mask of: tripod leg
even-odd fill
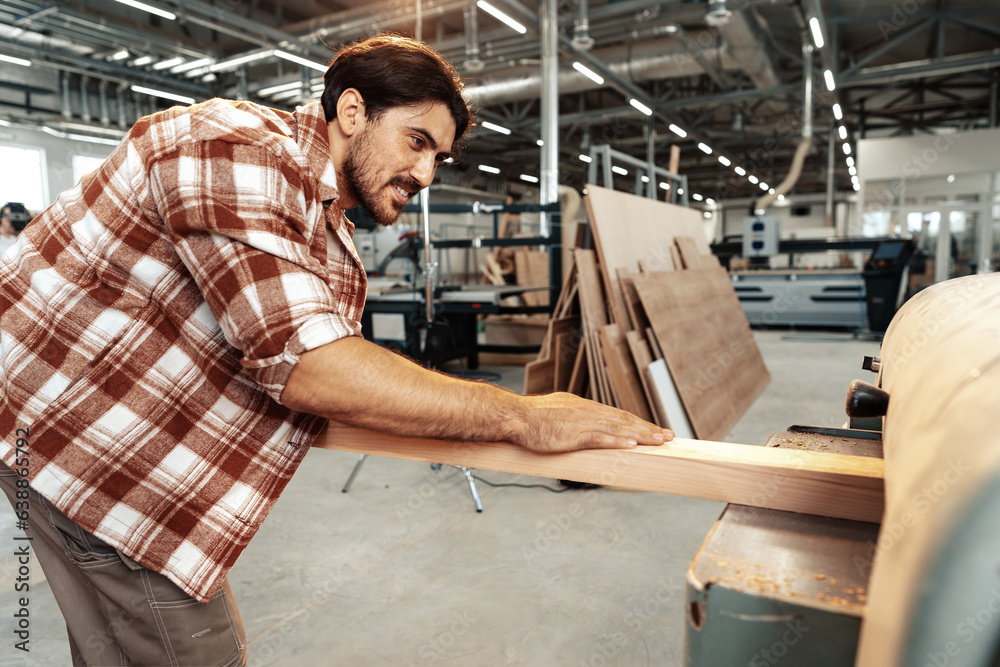
[[[365,454],[361,454],[342,490],[343,493],[347,493],[349,490],[355,478],[366,459],[367,455]]]
[[[477,512],[482,512],[483,508],[475,481],[470,470],[464,467],[459,467],[467,479],[476,507]]]

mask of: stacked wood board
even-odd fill
[[[721,440],[771,380],[727,274],[709,250],[699,211],[589,185],[586,200],[595,250],[575,249],[569,278],[565,282],[538,359],[526,366],[525,394],[567,390],[621,408],[674,430],[677,436]]]

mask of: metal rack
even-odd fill
[[[590,151],[591,160],[588,170],[588,183],[598,184],[598,171],[600,167],[603,178],[603,187],[613,188],[613,161],[630,165],[636,168],[634,194],[658,200],[657,191],[659,178],[666,179],[671,185],[667,201],[684,206],[689,206],[687,177],[657,166],[650,160],[644,161],[625,153],[613,149],[607,145],[592,145]],[[647,177],[647,183],[642,181],[643,176]]]

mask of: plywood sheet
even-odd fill
[[[632,277],[696,436],[705,439],[722,439],[768,383],[770,377],[726,272],[722,268],[645,273]]]
[[[883,463],[881,459],[717,442],[678,439],[659,447],[640,446],[629,450],[586,450],[557,454],[539,454],[509,443],[476,443],[393,436],[331,422],[314,446],[329,449],[575,481],[772,508],[782,510],[866,521],[878,521],[883,511]],[[761,493],[761,488],[778,483],[781,493]]]
[[[694,437],[693,430],[684,407],[677,392],[676,386],[664,360],[660,359],[650,363],[645,369],[645,376],[653,394],[653,399],[658,407],[661,414],[665,417],[668,427],[674,432],[677,437],[688,438]]]
[[[666,270],[675,236],[693,237],[698,250],[706,254],[710,252],[703,230],[702,214],[697,210],[588,184],[585,200],[606,290],[608,294],[614,321],[624,327],[628,321],[624,301],[617,287],[617,269],[623,268],[630,272],[637,271],[639,260],[652,270]]]
[[[647,421],[651,421],[652,417],[647,405],[639,377],[620,327],[616,324],[608,324],[599,330],[603,358],[609,379],[623,409]]]

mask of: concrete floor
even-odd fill
[[[649,665],[668,667],[682,664],[684,576],[690,560],[723,507],[722,503],[605,489],[552,493],[543,489],[479,486],[485,512],[476,514],[463,476],[452,467],[434,473],[427,464],[369,458],[348,495],[340,491],[357,457],[348,453],[312,450],[254,541],[234,568],[230,578],[246,627],[251,665],[359,666],[438,665],[534,665],[554,666]],[[845,390],[852,379],[874,377],[860,368],[862,356],[878,352],[878,343],[827,332],[766,331],[756,334],[773,382],[728,435],[727,441],[758,444],[791,424],[842,425]],[[38,570],[32,573],[30,655],[12,648],[15,562],[9,558],[0,562],[0,664],[67,666],[69,658],[62,618]],[[0,508],[0,541],[3,554],[13,552],[14,518],[5,503]],[[558,482],[483,471],[476,474],[493,482],[540,483],[559,489]],[[520,390],[522,367],[484,367],[499,374],[504,385]]]

